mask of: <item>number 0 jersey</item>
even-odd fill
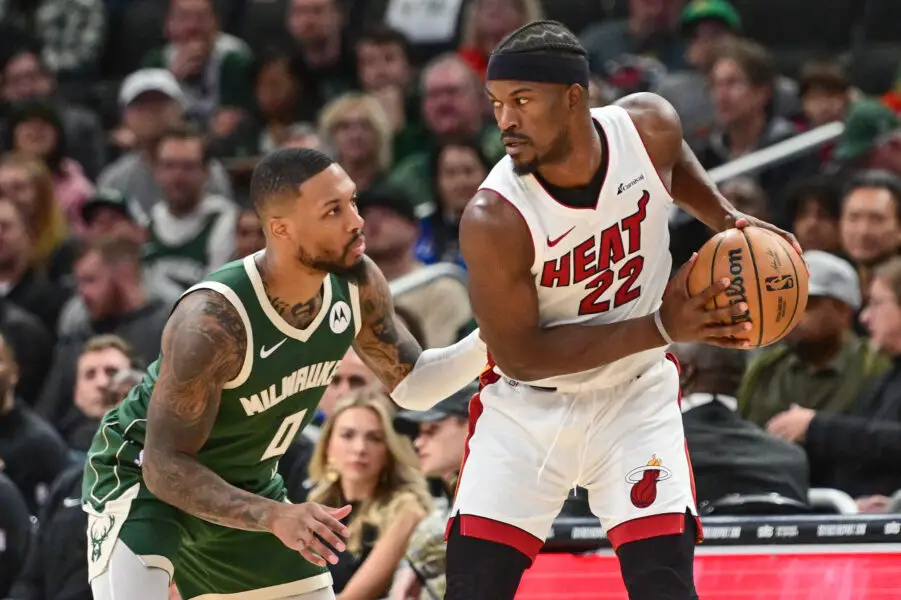
[[[535,256],[532,268],[539,304],[540,323],[543,327],[567,324],[599,325],[648,315],[658,309],[671,269],[668,218],[673,199],[660,178],[628,113],[617,105],[590,111],[602,136],[606,174],[595,207],[575,208],[559,203],[533,175],[519,175],[514,172],[512,159],[505,157],[493,168],[480,188],[496,192],[516,208],[526,222],[532,237]],[[555,387],[562,391],[574,391],[612,386],[630,380],[664,357],[660,348],[633,355],[589,371],[528,382],[537,386]]]
[[[284,485],[276,472],[277,463],[302,428],[313,418],[320,399],[340,361],[353,341],[360,327],[360,309],[357,286],[333,274],[324,278],[322,306],[315,318],[305,330],[292,327],[275,311],[267,297],[253,255],[244,259],[227,264],[187,291],[185,295],[204,288],[220,294],[235,308],[243,323],[248,343],[243,365],[237,377],[228,383],[222,393],[218,413],[208,439],[198,454],[198,460],[232,485],[265,496],[278,497]],[[162,357],[149,366],[145,379],[132,389],[124,401],[104,417],[89,454],[84,485],[84,501],[99,504],[108,491],[99,496],[92,488],[92,461],[111,462],[113,453],[117,463],[130,462],[139,466],[145,437],[148,409],[159,372]]]

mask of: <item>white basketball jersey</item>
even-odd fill
[[[543,327],[568,324],[599,325],[649,315],[658,309],[671,269],[668,222],[672,198],[660,178],[628,113],[619,106],[608,106],[590,111],[606,139],[607,172],[595,207],[574,208],[558,203],[533,175],[516,175],[510,157],[503,158],[491,171],[480,188],[494,191],[508,201],[521,213],[529,228],[536,252],[532,269],[539,302],[540,322]],[[658,348],[632,355],[589,371],[527,382],[534,385],[557,388],[561,391],[575,391],[613,386],[637,376],[663,357],[664,349]]]

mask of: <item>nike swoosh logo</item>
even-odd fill
[[[283,344],[288,340],[285,337],[282,341],[268,349],[264,345],[260,350],[260,358],[265,359],[269,357],[273,353]]]
[[[561,241],[570,233],[575,229],[575,225],[567,231],[561,235],[557,238],[553,240],[549,237],[547,239],[547,243],[548,247],[553,247],[557,245]]]
[[[68,508],[77,507],[81,507],[81,502],[80,498],[64,498],[62,503],[64,507]]]

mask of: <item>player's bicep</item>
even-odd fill
[[[206,290],[194,292],[183,298],[171,316],[163,332],[160,370],[148,409],[146,449],[149,455],[158,451],[194,454],[203,446],[215,421],[224,385],[240,372],[245,355],[246,337],[242,320],[233,306],[222,295]]]
[[[383,384],[391,391],[402,381],[413,368],[422,351],[420,345],[402,323],[396,317],[392,296],[386,279],[376,265],[367,258],[366,280],[359,286],[362,325],[353,345],[360,358],[376,375]]]
[[[534,346],[534,339],[540,328],[537,293],[531,268],[535,252],[527,225],[513,207],[504,200],[494,197],[477,197],[465,211],[460,226],[460,247],[468,269],[470,301],[483,338],[498,364],[510,375],[521,362],[529,363]]]

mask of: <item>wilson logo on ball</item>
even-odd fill
[[[793,289],[795,286],[794,277],[790,274],[784,274],[782,275],[766,277],[765,280],[765,287],[767,291],[779,291]]]

